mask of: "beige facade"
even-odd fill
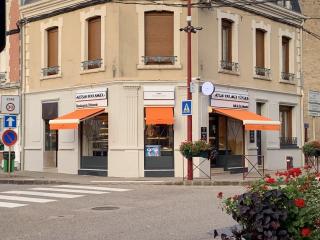
[[[303,69],[304,91],[304,119],[306,135],[306,141],[319,140],[320,136],[320,120],[318,116],[310,116],[309,109],[309,92],[311,91],[320,92],[320,86],[318,80],[320,76],[320,71],[318,67],[319,55],[317,50],[320,46],[320,41],[312,36],[306,32],[304,32],[303,37]],[[309,17],[316,16],[319,12],[320,6],[319,8],[320,1],[313,1],[313,2],[302,0],[300,2],[302,9],[303,14]],[[317,34],[319,33],[318,28],[319,19],[307,19],[304,26],[308,30]]]
[[[21,10],[22,19],[29,19],[23,28],[24,74],[24,94],[26,135],[24,149],[26,170],[44,171],[44,122],[41,116],[41,107],[43,103],[58,102],[58,116],[74,111],[76,107],[76,96],[79,90],[107,88],[108,102],[107,110],[109,127],[108,146],[108,176],[125,177],[140,177],[147,176],[145,154],[145,108],[155,106],[168,106],[174,108],[174,163],[171,170],[167,171],[158,167],[159,172],[173,172],[174,176],[181,177],[185,173],[183,159],[179,151],[179,144],[186,139],[186,117],[181,115],[181,101],[185,99],[187,94],[186,79],[186,34],[178,30],[186,25],[186,9],[162,4],[151,5],[107,3],[86,7],[54,16],[44,14],[82,2],[78,0],[66,1],[49,1],[43,0],[23,6]],[[262,114],[275,121],[279,121],[279,105],[285,105],[292,108],[292,137],[297,138],[294,148],[282,148],[279,139],[279,132],[262,132],[262,153],[265,157],[265,166],[270,169],[286,168],[285,156],[292,156],[297,166],[302,164],[300,148],[302,144],[301,74],[302,60],[301,56],[302,38],[301,30],[302,15],[273,4],[260,4],[256,6],[249,7],[250,11],[239,8],[229,8],[193,9],[192,20],[194,26],[203,26],[203,30],[192,36],[192,68],[196,89],[206,81],[212,82],[217,88],[229,88],[235,91],[247,91],[249,99],[249,110],[256,113],[256,102],[263,103]],[[173,13],[174,24],[173,37],[174,35],[173,50],[175,58],[173,64],[145,64],[144,60],[145,50],[144,13],[149,11],[165,11]],[[79,130],[58,130],[57,172],[76,174],[80,168],[81,143]],[[82,63],[87,60],[87,18],[101,16],[101,52],[102,64],[98,68],[83,70]],[[193,140],[200,139],[201,127],[210,127],[208,110],[211,98],[196,90],[193,95]],[[229,19],[233,22],[232,37],[232,62],[237,63],[238,71],[223,70],[221,51],[221,19]],[[47,52],[46,30],[58,26],[58,53],[59,73],[54,75],[43,76],[42,69],[46,67]],[[267,77],[256,74],[255,35],[257,29],[265,30],[265,67],[271,71],[271,75]],[[290,37],[290,58],[289,69],[295,76],[292,82],[282,79],[282,36]],[[153,89],[160,94],[173,90],[175,98],[146,102],[146,89]],[[249,133],[245,132],[245,154],[257,154],[257,142],[249,143]],[[294,15],[298,20],[290,20],[286,23],[281,23],[274,18],[287,18]],[[202,171],[210,173],[210,164],[203,164]],[[195,172],[196,176],[202,176],[201,172]],[[41,13],[43,17],[33,19]],[[196,157],[195,164],[201,160]],[[175,1],[164,1],[171,4]],[[253,10],[258,13],[252,15]]]

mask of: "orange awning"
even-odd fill
[[[173,108],[171,107],[146,107],[146,125],[162,124],[173,125],[174,121],[173,112]]]
[[[265,130],[276,131],[280,131],[280,127],[281,123],[278,121],[273,121],[270,119],[246,110],[240,109],[228,109],[216,108],[212,110],[219,114],[236,119],[240,120],[242,121],[244,126],[245,126],[245,130]]]
[[[103,113],[106,110],[103,108],[90,108],[86,109],[78,109],[72,112],[57,118],[58,119],[50,120],[49,122],[50,126],[50,130],[71,129],[77,129],[80,122],[87,119]]]

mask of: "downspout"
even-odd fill
[[[300,90],[301,96],[300,100],[301,116],[301,126],[302,124],[301,131],[301,142],[302,144],[301,149],[305,142],[304,135],[305,128],[304,127],[304,86],[303,63],[303,30],[304,29],[300,28],[300,37],[301,45],[300,43],[301,48],[300,52],[301,56],[300,63],[300,86],[301,84]],[[301,152],[301,166],[304,166],[305,162],[304,154],[302,153],[302,149]],[[303,20],[302,24],[302,28],[303,27],[305,20]]]
[[[25,87],[24,81],[25,69],[24,71],[25,65],[24,52],[25,48],[24,35],[24,29],[25,23],[21,22],[19,22],[20,28],[20,86],[19,90],[21,109],[20,118],[20,122],[21,142],[21,150],[20,148],[21,154],[21,166],[22,164],[21,170],[24,171],[25,169],[25,115],[24,117],[25,111],[25,100],[24,85]]]

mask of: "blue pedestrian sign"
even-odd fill
[[[4,128],[16,128],[17,126],[17,117],[13,115],[5,115],[4,118]]]
[[[183,100],[182,103],[182,115],[192,115],[192,101],[190,100]]]

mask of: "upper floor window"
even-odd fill
[[[176,58],[174,55],[174,13],[170,11],[150,11],[144,13],[145,31],[145,50],[144,63],[152,65],[157,64],[157,65],[162,64],[175,64]]]
[[[46,68],[43,68],[43,76],[46,76],[55,75],[59,73],[59,65],[58,61],[59,55],[59,43],[58,39],[59,31],[58,27],[53,27],[46,30],[47,32],[47,64]]]
[[[290,46],[291,40],[289,37],[283,36],[282,35],[281,44],[282,42],[281,48],[282,46],[281,52],[282,50],[282,62],[281,77],[283,80],[292,81],[294,80],[294,74],[290,72],[290,63],[291,59],[290,52]]]
[[[226,19],[222,19],[222,34],[221,32],[222,40],[222,45],[221,49],[222,53],[222,61],[221,66],[223,69],[232,70],[232,64],[231,66],[232,60],[232,27],[233,23],[230,20]]]
[[[83,66],[84,71],[85,70],[99,68],[102,66],[101,47],[101,18],[100,16],[96,16],[91,18],[87,20],[87,61],[82,62]]]
[[[278,0],[277,3],[277,5],[290,9],[292,9],[292,5],[291,0]]]
[[[265,44],[265,37],[266,33],[265,30],[260,29],[256,29],[256,70],[255,68],[256,75],[262,76],[269,77],[270,73],[270,69],[267,69],[265,59],[266,59]]]

